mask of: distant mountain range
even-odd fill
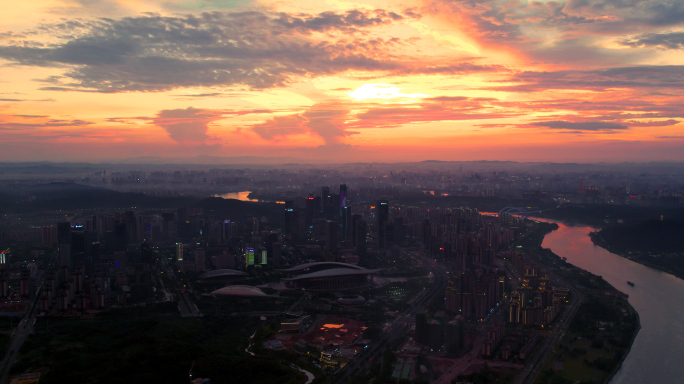
[[[0,162],[0,177],[11,175],[25,178],[37,175],[53,175],[69,173],[79,173],[88,174],[100,170],[116,170],[120,171],[133,170],[174,169],[201,170],[209,167],[232,168],[269,168],[288,169],[305,168],[342,169],[351,171],[371,169],[381,171],[422,170],[449,171],[458,170],[479,172],[516,171],[526,170],[538,172],[617,172],[636,173],[643,172],[677,174],[683,172],[684,163],[668,162],[655,162],[637,163],[633,162],[611,163],[571,163],[496,161],[481,160],[471,161],[454,161],[428,160],[416,162],[403,162],[389,163],[377,162],[323,163],[292,157],[271,157],[249,156],[226,157],[203,155],[185,158],[138,157],[106,162]]]

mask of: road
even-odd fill
[[[336,374],[336,379],[332,382],[335,384],[340,384],[348,377],[355,374],[361,374],[369,369],[372,365],[374,360],[381,358],[383,353],[387,350],[391,350],[395,345],[404,340],[412,325],[416,313],[422,309],[423,305],[445,289],[447,278],[445,270],[437,265],[435,261],[423,256],[416,252],[406,251],[411,253],[412,258],[432,272],[433,276],[432,284],[417,295],[410,308],[399,315],[386,327],[380,338],[369,345],[367,349],[358,355]]]
[[[18,354],[20,350],[30,333],[32,333],[38,311],[37,308],[37,302],[43,285],[39,286],[31,303],[24,316],[17,326],[12,332],[7,352],[0,364],[2,372],[0,379],[0,384],[5,384],[9,382],[9,372],[13,365],[16,363]]]
[[[198,308],[192,299],[190,290],[185,288],[180,287],[176,277],[172,266],[163,261],[163,265],[164,271],[167,275],[171,283],[171,287],[175,292],[175,294],[178,298],[178,308],[182,317],[202,317],[203,315]]]
[[[557,282],[569,288],[572,294],[572,299],[570,304],[562,313],[556,322],[556,326],[550,333],[530,361],[516,377],[514,384],[533,384],[546,364],[556,342],[565,334],[568,327],[580,306],[585,300],[584,295],[574,286],[559,281]]]

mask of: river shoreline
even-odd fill
[[[602,382],[606,384],[611,382],[615,376],[620,370],[625,360],[632,350],[635,340],[641,329],[641,320],[639,314],[627,299],[623,292],[624,296],[620,295],[621,299],[621,305],[626,307],[635,316],[636,322],[636,326],[631,331],[631,336],[628,344],[622,351],[619,361],[615,363],[607,377]],[[543,243],[546,237],[559,229],[558,223],[568,225],[560,221],[556,220],[540,219],[534,219],[550,224],[552,224],[556,227],[551,231],[543,231],[541,243]],[[614,285],[607,282],[600,276],[586,269],[578,267],[571,263],[569,263],[577,268],[593,276],[594,278],[602,280],[601,284],[610,287],[610,289],[616,292],[623,293],[619,290]],[[557,352],[549,357],[547,364],[552,365],[556,358],[563,362],[562,352],[560,348]],[[540,247],[548,252],[548,253],[565,262],[559,255],[549,248],[543,248],[540,243]],[[588,297],[594,290],[584,286],[582,290]],[[595,332],[594,337],[600,336],[602,332]],[[558,272],[565,267],[561,267],[554,272]],[[574,285],[578,282],[570,280]],[[582,306],[579,311],[583,311]],[[586,307],[584,310],[588,310]]]
[[[629,260],[653,269],[670,274],[680,279],[684,280],[684,274],[663,267],[653,263],[650,263],[640,257],[630,257],[628,252],[618,248],[610,245],[599,235],[599,230],[590,234],[591,241],[596,245],[603,248],[609,252]]]

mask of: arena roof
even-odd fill
[[[244,272],[231,269],[218,269],[216,270],[210,271],[203,274],[198,277],[201,279],[205,279],[218,277],[239,276],[244,276],[248,274]]]
[[[362,275],[375,274],[383,269],[367,269],[359,267],[360,269],[339,268],[335,268],[323,270],[306,274],[301,275],[290,278],[286,278],[280,279],[286,281],[294,281],[310,279],[333,277],[345,276]]]
[[[307,263],[298,265],[288,269],[280,270],[278,271],[283,272],[296,272],[305,270],[311,268],[326,266],[334,267],[338,267],[338,269],[350,269],[365,270],[365,268],[355,265],[346,263],[334,262],[313,262],[311,263]]]
[[[236,296],[259,297],[272,297],[259,288],[251,286],[243,285],[234,285],[221,288],[212,292],[212,295],[225,296]]]

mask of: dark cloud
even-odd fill
[[[94,123],[78,119],[69,120],[65,119],[45,119],[47,116],[35,115],[13,115],[13,116],[22,118],[29,121],[25,122],[0,122],[0,130],[7,130],[11,131],[16,130],[20,131],[28,129],[49,128],[72,127],[80,127],[92,125]]]
[[[154,124],[166,130],[171,139],[179,143],[188,144],[199,144],[204,142],[209,138],[207,134],[208,124],[221,118],[222,114],[215,111],[199,109],[189,107],[185,109],[161,110],[156,117],[151,119]]]
[[[661,121],[643,121],[645,122],[632,120],[627,122],[631,127],[653,127],[670,126],[678,124],[679,122],[678,120],[670,119],[669,120]]]
[[[540,63],[580,63],[593,66],[609,66],[643,62],[643,52],[607,48],[604,42],[609,37],[615,37],[620,40],[635,33],[660,32],[665,28],[681,24],[684,20],[684,3],[680,0],[582,0],[548,1],[471,0],[440,0],[426,2],[425,11],[458,23],[473,38],[484,45],[513,50],[530,60]],[[673,34],[661,47],[679,46],[680,38]],[[626,43],[642,46],[654,43],[637,39]]]
[[[395,71],[398,73],[403,74],[459,74],[485,72],[508,72],[509,69],[501,65],[480,65],[468,62],[463,62],[463,63],[435,66],[421,64],[420,65]]]
[[[552,129],[568,129],[574,131],[600,131],[621,130],[628,129],[627,126],[615,123],[599,121],[583,122],[557,121],[546,121],[544,122],[538,122],[532,123],[529,125],[540,127],[544,127]]]
[[[158,91],[188,86],[243,85],[253,88],[264,88],[284,86],[294,77],[337,73],[349,70],[384,71],[400,70],[406,67],[387,54],[386,48],[396,42],[379,39],[369,40],[357,32],[370,27],[394,22],[404,16],[382,10],[370,11],[355,10],[341,14],[326,12],[316,15],[292,15],[257,12],[214,12],[193,16],[164,17],[157,15],[88,21],[66,22],[42,27],[38,32],[62,37],[63,42],[41,47],[28,39],[12,45],[0,45],[0,57],[20,65],[66,68],[63,76],[43,79],[48,84],[42,89],[63,91],[80,90],[101,92]],[[343,38],[316,39],[308,35],[319,32],[348,34]]]
[[[609,24],[617,25],[625,27],[631,24],[632,30],[635,24],[654,26],[666,26],[678,24],[684,21],[684,3],[679,0],[568,0],[563,9],[565,13],[582,17],[603,17],[604,23]],[[610,19],[606,16],[614,16]]]
[[[389,23],[393,21],[398,21],[403,19],[403,17],[393,12],[387,12],[383,10],[376,10],[373,12],[365,12],[357,10],[350,10],[344,14],[340,14],[330,11],[321,13],[317,15],[309,15],[295,16],[284,13],[279,13],[279,17],[273,21],[289,29],[297,29],[301,32],[306,33],[327,31],[333,29],[348,32],[357,32],[359,28],[366,28]]]
[[[659,34],[655,33],[642,35],[629,40],[625,40],[620,43],[623,45],[637,48],[646,47],[654,47],[664,49],[684,49],[684,35],[683,31],[678,33],[663,33]]]
[[[554,89],[573,89],[602,91],[613,88],[653,88],[658,89],[669,88],[680,89],[684,88],[684,65],[669,65],[667,66],[649,66],[617,67],[605,69],[584,71],[580,70],[552,71],[546,72],[526,71],[513,75],[504,81],[511,82],[518,82],[523,84],[512,86],[490,87],[485,89],[515,92],[536,92]]]

